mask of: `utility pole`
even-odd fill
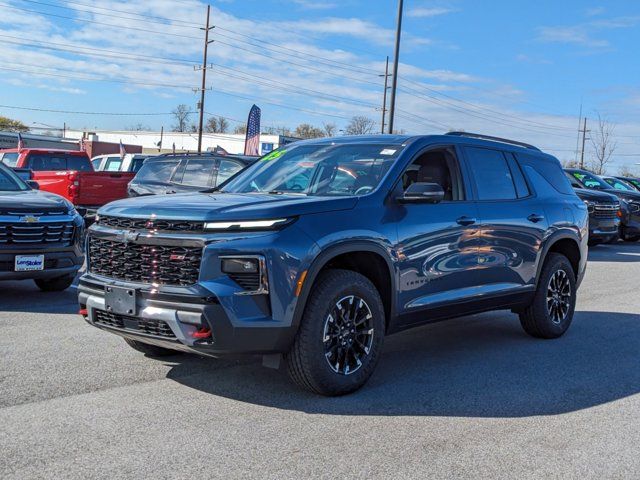
[[[579,150],[580,135],[580,131],[582,120],[582,100],[580,104],[580,109],[578,123],[578,135],[576,139],[576,148],[575,153],[574,162],[577,162],[577,158]]]
[[[385,132],[386,115],[387,93],[388,88],[389,67],[389,58],[387,55],[386,59],[384,79],[384,88],[383,97],[382,110],[381,133],[384,134]]]
[[[580,163],[580,168],[583,169],[584,167],[584,155],[586,139],[586,134],[591,130],[587,130],[587,119],[585,115],[583,128],[581,131],[582,135],[582,145]]]
[[[201,153],[202,149],[203,120],[206,85],[207,59],[209,40],[209,32],[213,27],[209,26],[210,14],[210,4],[207,8],[205,32],[205,37],[203,59],[203,65],[200,67],[195,67],[196,70],[201,68],[202,72],[202,82],[200,90],[201,97],[198,104],[199,114],[198,139],[198,153]]]
[[[397,27],[396,32],[395,49],[391,95],[390,105],[389,126],[388,132],[392,135],[393,131],[395,109],[396,95],[398,75],[398,69],[400,46],[403,9],[403,0],[399,0],[398,7]]]

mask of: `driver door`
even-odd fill
[[[444,200],[438,203],[417,203],[400,205],[399,219],[397,223],[399,246],[398,250],[399,264],[399,308],[402,315],[401,323],[405,325],[421,323],[429,320],[424,310],[448,306],[473,295],[477,284],[473,271],[478,268],[478,250],[480,233],[477,204],[472,199],[469,185],[463,175],[463,165],[459,163],[455,147],[446,146],[428,150],[418,155],[404,173],[400,186],[403,191],[413,182],[438,183],[446,194]]]

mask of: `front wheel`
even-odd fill
[[[370,377],[378,361],[382,348],[385,332],[385,312],[380,296],[374,285],[364,276],[356,272],[336,269],[322,273],[313,288],[304,311],[303,317],[293,345],[286,358],[288,372],[293,381],[303,388],[322,395],[331,396],[343,395],[359,389]]]
[[[576,287],[575,274],[569,260],[563,255],[556,253],[550,253],[547,257],[540,276],[533,301],[520,315],[520,321],[523,328],[528,334],[534,337],[548,339],[557,338],[563,335],[569,327],[572,321],[576,302]]]

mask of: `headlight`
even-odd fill
[[[261,220],[234,221],[222,222],[207,222],[204,226],[206,230],[220,230],[224,231],[241,230],[270,230],[284,225],[290,221],[290,219],[283,219]]]
[[[589,213],[591,213],[593,212],[595,207],[595,203],[591,201],[587,200],[582,201],[584,202],[587,207]]]

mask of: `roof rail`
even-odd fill
[[[529,144],[499,137],[491,136],[480,134],[468,132],[456,131],[451,132],[447,132],[446,135],[466,137],[487,140],[499,142],[521,147],[537,151],[541,151],[539,148]]]

